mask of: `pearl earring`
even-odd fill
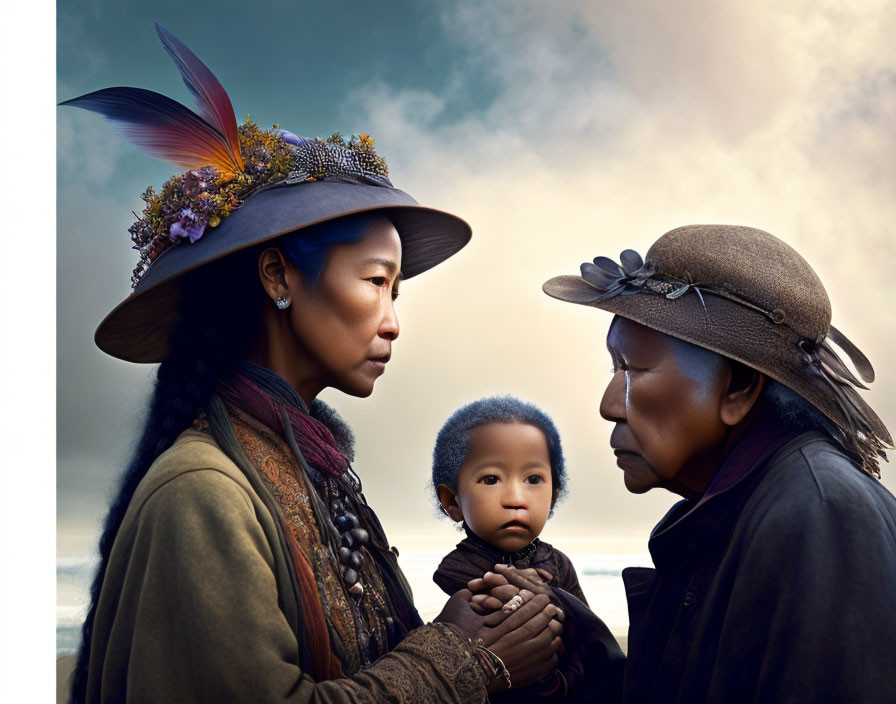
[[[290,303],[287,299],[281,296],[276,299],[275,304],[279,310],[284,310],[289,307]]]

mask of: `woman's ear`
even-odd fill
[[[262,285],[269,297],[273,300],[280,298],[289,299],[289,286],[287,282],[286,267],[282,253],[276,248],[267,248],[259,255],[258,268]]]
[[[437,494],[442,508],[449,517],[456,522],[461,522],[464,518],[462,510],[458,503],[456,493],[448,486],[444,484],[439,484],[437,488]]]
[[[766,383],[765,375],[745,365],[735,362],[731,366],[731,372],[728,390],[722,400],[720,411],[720,418],[724,424],[733,427],[740,423],[755,405]]]

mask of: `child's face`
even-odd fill
[[[464,520],[476,535],[504,552],[514,552],[526,546],[541,533],[550,512],[553,499],[552,477],[547,441],[543,432],[535,426],[515,422],[485,424],[471,431],[467,455],[458,473],[456,493],[444,484],[438,487],[440,501],[451,518],[456,521]]]

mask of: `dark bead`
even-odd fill
[[[385,623],[388,627],[392,627],[394,624],[394,619],[390,616],[389,616],[385,618]]]
[[[399,557],[399,551],[397,547],[393,546],[391,546],[390,549],[392,551],[396,558]]]
[[[361,525],[356,515],[350,512],[345,512],[344,516],[351,524],[351,528],[357,528]]]
[[[355,544],[355,538],[352,534],[350,530],[349,532],[343,533],[341,537],[346,546],[350,548]]]
[[[352,535],[359,545],[366,545],[369,540],[369,536],[366,530],[362,528],[354,528],[347,533],[348,535]]]
[[[343,512],[343,505],[341,501],[337,500],[333,500],[330,504],[330,510],[331,514],[339,514]]]
[[[346,547],[339,547],[339,561],[344,565],[348,565],[350,560],[351,555],[351,551]]]
[[[349,564],[356,569],[361,567],[362,563],[362,557],[359,551],[354,551],[350,553]]]
[[[364,586],[359,582],[357,582],[349,588],[349,592],[352,597],[356,599],[360,599],[364,592]]]
[[[343,572],[343,578],[346,584],[353,585],[359,581],[359,575],[357,571],[349,567],[346,567]]]
[[[359,646],[363,649],[367,650],[369,643],[369,637],[367,633],[362,631],[362,632],[358,634],[358,640]]]
[[[335,521],[337,527],[341,532],[351,527],[351,523],[348,517],[349,514],[344,514],[337,517]]]

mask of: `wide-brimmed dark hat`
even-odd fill
[[[402,244],[402,276],[406,279],[428,270],[459,251],[471,238],[470,226],[457,216],[419,205],[410,195],[393,187],[384,160],[374,151],[372,138],[367,135],[346,139],[337,133],[325,140],[303,138],[278,127],[264,131],[248,119],[238,127],[228,95],[209,69],[174,36],[156,24],[158,34],[198,104],[198,113],[160,94],[137,88],[107,88],[61,103],[101,113],[121,129],[127,139],[148,153],[190,170],[169,180],[158,194],[151,188],[142,196],[148,205],[130,231],[140,258],[132,278],[134,291],[101,322],[94,337],[97,345],[108,354],[131,362],[160,363],[169,353],[168,337],[179,319],[179,297],[184,278],[191,271],[236,252],[298,230],[341,217],[370,212],[381,213],[394,223]]]
[[[450,214],[421,206],[405,192],[393,188],[323,181],[269,189],[254,196],[215,229],[193,243],[182,243],[166,250],[150,264],[130,295],[105,317],[95,333],[95,342],[104,352],[126,361],[146,363],[161,362],[168,354],[168,337],[179,319],[179,293],[184,274],[227,255],[312,225],[347,215],[375,211],[381,212],[394,223],[402,243],[402,276],[406,279],[426,271],[456,253],[470,240],[471,230],[466,222]]]
[[[841,361],[829,343],[836,344],[849,356],[863,382],[873,382],[874,372],[869,360],[841,333],[831,325],[831,305],[823,285],[808,263],[792,248],[769,233],[749,227],[722,225],[692,225],[671,230],[650,247],[644,261],[633,249],[622,252],[620,265],[603,256],[581,266],[581,276],[556,276],[542,285],[545,293],[561,300],[597,307],[746,364],[793,389],[822,412],[842,432],[844,444],[867,471],[875,472],[877,457],[893,444],[890,434],[879,417],[854,389],[866,388]]]

